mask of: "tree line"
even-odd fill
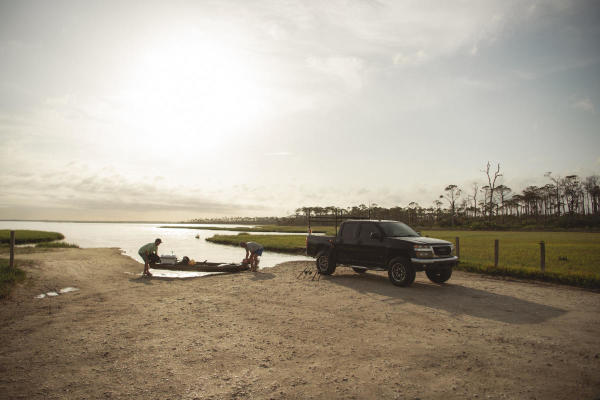
[[[433,199],[430,205],[424,206],[412,201],[406,206],[382,207],[375,203],[367,205],[361,204],[343,208],[332,206],[304,206],[296,209],[294,214],[286,217],[276,217],[197,219],[190,222],[207,223],[229,223],[293,225],[306,225],[309,211],[311,216],[338,218],[353,217],[369,217],[375,219],[387,219],[403,221],[413,226],[428,227],[460,227],[476,229],[499,228],[543,227],[570,228],[600,228],[600,178],[597,174],[581,178],[577,175],[561,176],[548,172],[544,176],[549,182],[542,186],[528,186],[519,192],[501,183],[502,174],[500,164],[494,165],[488,162],[481,171],[485,178],[483,183],[475,182],[468,187],[460,187],[454,183],[446,185],[437,198]]]
[[[389,208],[381,207],[377,204],[352,206],[341,210],[334,207],[303,207],[296,210],[296,216],[304,214],[310,209],[313,215],[331,215],[337,213],[341,215],[370,216],[371,218],[400,220],[415,226],[430,226],[451,227],[462,226],[474,228],[497,227],[516,227],[526,225],[537,225],[563,227],[600,227],[600,176],[594,175],[582,178],[577,175],[559,176],[549,172],[545,174],[548,183],[542,186],[527,186],[520,193],[501,183],[500,179],[503,175],[499,164],[494,168],[489,161],[481,172],[485,175],[485,183],[474,182],[470,187],[460,187],[455,184],[446,185],[440,195],[428,206],[422,206],[416,202],[411,202],[405,207],[398,206]]]

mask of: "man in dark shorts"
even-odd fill
[[[251,272],[256,272],[258,268],[259,261],[258,257],[262,255],[264,248],[263,246],[255,242],[240,242],[241,247],[245,248],[246,252],[245,258],[241,263],[249,263]]]
[[[141,247],[137,252],[144,261],[144,269],[143,276],[147,276],[151,277],[153,275],[149,271],[149,265],[152,257],[158,257],[157,253],[158,245],[162,242],[160,238],[158,238],[152,243],[148,243]]]

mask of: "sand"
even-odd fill
[[[142,266],[114,249],[64,249],[21,256],[34,262],[27,270],[30,278],[0,304],[0,398],[31,399],[127,398],[140,399],[462,399],[594,399],[600,396],[600,294],[558,285],[499,279],[456,271],[447,285],[434,285],[420,272],[411,288],[394,287],[383,273],[358,274],[347,268],[339,268],[334,275],[315,280],[301,273],[306,262],[290,262],[256,273],[247,272],[182,280],[140,278]],[[70,286],[79,290],[37,300],[36,295]]]

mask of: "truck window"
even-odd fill
[[[376,225],[372,223],[362,223],[361,226],[359,237],[362,243],[371,240],[370,235],[372,232],[380,233],[380,232]]]
[[[407,225],[403,223],[394,221],[388,222],[381,222],[380,226],[387,237],[417,237],[420,235]]]
[[[346,222],[344,224],[341,237],[343,241],[353,241],[356,239],[356,235],[358,226],[358,222]]]

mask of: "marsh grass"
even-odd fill
[[[63,242],[49,242],[47,243],[40,243],[36,244],[35,248],[79,248],[78,244]]]
[[[50,242],[64,239],[64,235],[60,233],[56,232],[52,232],[32,230],[15,230],[15,244],[29,244],[46,242]],[[0,243],[10,243],[10,230],[0,230]]]
[[[5,259],[0,259],[0,298],[3,298],[7,297],[15,284],[24,280],[25,278],[25,272],[18,268],[9,269],[9,260]]]
[[[253,235],[245,233],[241,233],[237,235],[215,235],[205,240],[215,243],[239,247],[240,242],[254,241],[264,246],[265,250],[285,253],[298,254],[302,254],[305,252],[306,240],[306,235]]]

